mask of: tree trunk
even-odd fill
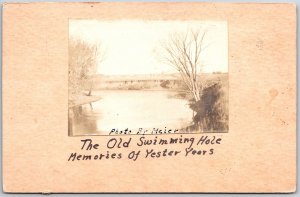
[[[89,92],[88,92],[87,96],[91,96],[92,92],[93,85],[93,81],[89,82],[91,83],[90,86]]]

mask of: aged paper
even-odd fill
[[[71,192],[251,192],[257,193],[290,192],[296,191],[296,7],[292,4],[153,3],[17,3],[3,5],[3,188],[4,192],[40,192],[44,193]]]

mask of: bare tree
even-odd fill
[[[200,71],[202,65],[200,59],[200,55],[207,46],[204,46],[204,39],[208,30],[200,31],[202,30],[190,30],[183,34],[177,33],[172,34],[169,39],[161,45],[162,51],[160,55],[163,61],[174,68],[179,72],[182,79],[184,83],[187,87],[189,92],[192,94],[195,101],[199,101],[201,94],[201,88],[199,76]]]
[[[98,45],[93,45],[86,43],[80,39],[70,38],[69,43],[69,94],[80,94],[82,91],[87,90],[89,91],[88,95],[91,95],[93,86],[93,80],[92,76],[96,73],[96,65],[104,59],[104,51],[101,46],[102,45],[96,44]]]

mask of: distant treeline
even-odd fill
[[[137,79],[134,78],[130,79],[123,79],[123,81],[120,77],[116,80],[112,79],[108,80],[94,79],[93,85],[94,84],[93,90],[159,90],[164,90],[162,89],[169,90],[183,90],[187,87],[185,87],[183,81],[179,78],[181,77],[175,77],[170,79],[170,77],[166,79],[165,80],[163,76],[160,76],[160,79],[142,79],[137,77]],[[204,84],[209,84],[218,81],[224,81],[224,79],[227,79],[228,74],[220,73],[213,73],[211,74],[203,74],[199,77],[201,77],[201,82]]]

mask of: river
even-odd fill
[[[129,128],[133,134],[137,132],[139,128],[153,130],[153,128],[158,128],[163,129],[166,127],[169,129],[180,129],[191,125],[193,112],[189,107],[187,100],[175,97],[176,92],[164,91],[122,90],[105,90],[101,91],[94,91],[92,95],[99,95],[101,99],[91,104],[82,105],[77,116],[70,115],[69,120],[69,135],[73,136],[80,135],[108,135],[112,129],[124,130],[124,129]]]

